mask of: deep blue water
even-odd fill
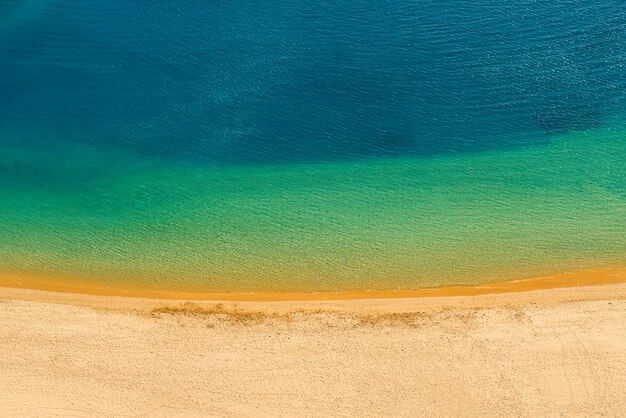
[[[621,0],[536,1],[532,0],[317,1],[299,0],[253,1],[4,0],[0,2],[0,140],[3,144],[32,146],[61,142],[95,144],[157,158],[223,164],[323,161],[399,154],[432,155],[521,147],[549,141],[554,133],[598,127],[623,110],[626,97],[626,4]]]

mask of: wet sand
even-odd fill
[[[304,301],[199,302],[94,296],[8,288],[0,288],[0,416],[475,416],[620,416],[626,408],[626,283],[487,295],[416,298]]]
[[[111,283],[73,281],[57,277],[49,277],[0,272],[0,287],[21,288],[58,292],[105,296],[119,296],[141,298],[180,300],[259,301],[355,300],[362,299],[416,298],[452,296],[470,296],[572,287],[626,283],[626,267],[616,266],[607,266],[599,268],[557,273],[535,277],[530,277],[484,283],[473,285],[458,285],[408,290],[343,291],[339,292],[262,292],[248,293],[226,292],[209,292],[203,289],[189,290],[177,290],[127,286],[121,287]]]

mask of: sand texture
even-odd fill
[[[623,416],[626,406],[626,284],[482,296],[351,301],[192,303],[74,295],[0,288],[0,417],[57,416],[67,417],[288,416],[581,416]]]

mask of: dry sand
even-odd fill
[[[121,416],[447,416],[624,416],[626,409],[626,284],[618,284],[467,297],[291,302],[192,303],[66,294],[5,288],[0,288],[0,417],[20,416],[106,417]]]

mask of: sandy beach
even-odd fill
[[[82,295],[0,287],[0,416],[110,417],[115,416],[548,416],[621,416],[626,407],[626,283],[476,296],[326,301],[227,302],[174,301]]]

